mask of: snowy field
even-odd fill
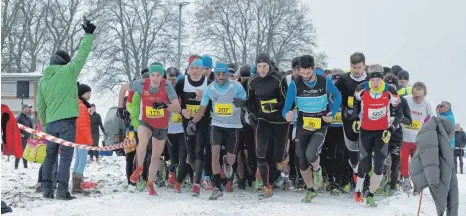
[[[215,201],[207,200],[210,192],[202,191],[200,198],[191,197],[188,189],[184,189],[180,195],[169,189],[157,189],[159,196],[150,197],[147,192],[141,193],[131,193],[126,186],[125,167],[124,157],[104,157],[99,164],[95,163],[88,164],[85,171],[86,181],[99,182],[97,187],[102,194],[92,194],[88,197],[77,195],[78,199],[73,201],[49,200],[43,199],[40,193],[36,193],[32,186],[37,182],[38,164],[30,164],[28,169],[23,169],[20,164],[19,170],[14,170],[14,159],[6,163],[6,157],[2,156],[1,165],[1,199],[13,208],[13,212],[7,215],[30,216],[59,216],[63,215],[70,216],[108,215],[115,216],[127,216],[147,214],[156,215],[168,215],[172,216],[179,215],[259,215],[263,216],[270,215],[332,215],[346,215],[407,216],[416,215],[419,197],[409,197],[403,193],[391,198],[378,197],[378,208],[370,208],[363,204],[355,203],[352,198],[352,194],[339,197],[334,197],[321,193],[310,205],[299,202],[305,194],[301,192],[291,192],[275,191],[272,198],[261,201],[257,201],[255,193],[237,190],[233,193],[225,193],[222,199]],[[459,175],[460,189],[460,200],[459,215],[466,215],[466,175]],[[426,191],[423,198],[421,210],[421,215],[436,215],[434,204],[428,191]]]

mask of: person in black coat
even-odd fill
[[[22,113],[17,116],[17,121],[18,123],[30,128],[33,128],[33,125],[32,120],[29,116],[30,110],[31,105],[25,104],[22,107]],[[25,149],[27,142],[31,135],[28,132],[21,130],[22,148]],[[16,158],[15,161],[15,169],[18,169],[20,158]],[[27,162],[23,157],[23,162],[24,168],[28,168]]]
[[[460,162],[459,164],[460,168],[460,173],[463,174],[463,162],[464,152],[463,148],[465,148],[466,142],[466,135],[462,128],[461,128],[459,123],[456,123],[455,128],[455,147],[454,151],[455,161],[455,169],[457,174],[458,172],[458,163],[457,165],[458,157]]]
[[[103,126],[101,116],[96,112],[96,108],[95,104],[91,104],[90,112],[91,126],[92,136],[93,142],[93,146],[98,146],[99,144],[100,137],[99,128],[100,128],[105,136],[107,135]],[[95,160],[92,158],[95,156],[97,162],[99,158],[99,152],[97,151],[89,151],[90,159],[91,161]]]

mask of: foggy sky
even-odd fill
[[[354,51],[364,52],[368,64],[380,64],[387,66],[398,64],[410,73],[410,83],[417,81],[423,81],[427,84],[429,101],[435,106],[442,100],[446,100],[452,103],[452,109],[458,122],[463,122],[463,126],[466,126],[466,85],[465,81],[466,57],[466,14],[464,10],[466,6],[466,1],[462,0],[437,1],[431,0],[329,0],[303,0],[303,2],[311,8],[311,16],[318,36],[317,41],[320,51],[325,51],[329,57],[328,62],[329,68],[349,69],[349,57]]]

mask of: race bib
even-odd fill
[[[309,117],[303,117],[303,127],[304,129],[313,131],[321,128],[321,118]]]
[[[341,112],[337,112],[332,120],[332,124],[342,124],[342,114]]]
[[[151,118],[160,118],[164,116],[164,109],[155,109],[149,106],[146,106],[146,117]]]
[[[354,101],[354,97],[352,96],[348,96],[348,98],[347,103],[350,108],[353,108]]]
[[[198,110],[199,112],[200,105],[186,105],[188,111],[190,111],[191,115],[193,115],[197,114]]]
[[[393,121],[394,121],[395,117],[390,117],[389,120],[389,124],[392,125]]]
[[[387,108],[385,107],[381,107],[383,108],[374,109],[368,108],[368,116],[370,120],[378,120],[385,116],[387,113]]]
[[[215,104],[215,112],[217,116],[222,116],[226,117],[227,116],[232,116],[233,112],[233,108],[232,104]]]
[[[264,106],[267,103],[273,104],[277,104],[277,102],[278,104],[277,99],[271,99],[273,100],[263,101],[261,99],[261,104],[262,112],[267,113],[272,113],[277,111],[276,109],[272,109],[271,111],[266,110]]]
[[[173,113],[172,116],[172,122],[175,123],[179,124],[182,123],[182,119],[181,114],[175,113]]]
[[[421,123],[420,122],[416,120],[412,120],[412,124],[410,125],[405,125],[406,129],[415,130],[419,130],[421,126]]]

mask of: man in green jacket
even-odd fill
[[[86,19],[82,26],[86,34],[83,37],[76,55],[73,59],[63,50],[58,51],[51,57],[49,66],[44,69],[42,78],[39,82],[37,105],[38,115],[44,127],[44,131],[48,134],[71,142],[75,142],[76,134],[76,120],[79,114],[78,100],[77,79],[88,57],[92,47],[96,26]],[[47,141],[47,147],[46,156],[43,165],[43,180],[42,185],[44,198],[54,198],[53,189],[52,169],[57,160],[58,151],[60,150],[60,161],[58,169],[57,178],[58,185],[57,190],[57,199],[70,200],[77,198],[70,194],[68,189],[70,173],[70,168],[73,156],[74,148],[60,145],[53,142]]]

